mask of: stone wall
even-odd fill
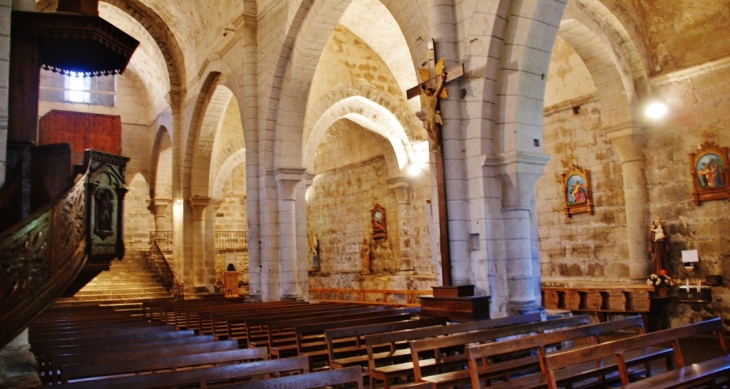
[[[246,168],[245,164],[241,164],[233,169],[227,180],[222,192],[223,193],[220,204],[216,209],[215,218],[215,231],[247,231],[246,220]],[[239,282],[244,284],[239,293],[248,293],[248,256],[247,252],[237,251],[216,251],[216,284],[222,284],[223,280],[223,273],[229,264],[233,264],[236,270],[239,274]]]
[[[730,108],[730,61],[726,60],[716,63],[709,63],[682,73],[655,79],[655,94],[665,97],[670,106],[670,116],[663,122],[646,129],[646,174],[650,200],[650,214],[664,218],[670,241],[670,250],[668,259],[669,275],[681,278],[703,279],[708,275],[722,275],[727,284],[730,279],[730,238],[727,233],[730,228],[730,202],[726,200],[707,201],[698,206],[692,200],[693,182],[695,178],[690,175],[691,164],[688,154],[695,151],[703,141],[708,140],[724,147],[730,147],[730,119],[727,114]],[[672,314],[674,325],[694,321],[713,316],[723,316],[727,325],[730,318],[730,289],[726,287],[712,287],[713,302],[709,304],[675,304]],[[697,249],[700,257],[699,267],[691,273],[687,273],[681,263],[681,250]]]
[[[382,289],[429,289],[434,283],[429,244],[428,229],[425,210],[425,199],[431,195],[425,177],[413,182],[409,209],[411,220],[399,220],[398,202],[387,181],[385,162],[382,156],[317,175],[307,194],[307,231],[319,240],[319,271],[310,271],[309,286],[316,288]],[[371,211],[376,203],[385,208],[388,233],[387,239],[372,239]],[[371,254],[370,269],[365,271],[361,256],[364,238],[369,241]],[[414,266],[404,266],[402,259],[404,246],[412,253]],[[407,229],[408,237],[402,245],[400,237]],[[429,269],[423,274],[416,274],[415,269]]]
[[[583,104],[557,106],[546,110],[543,129],[544,135],[545,153],[553,157],[545,167],[545,173],[536,186],[536,193],[542,281],[547,283],[562,281],[566,279],[589,281],[628,281],[628,256],[626,244],[626,226],[621,172],[618,155],[610,142],[600,131],[601,117],[598,103],[588,96]],[[566,202],[563,187],[563,176],[572,162],[589,171],[595,214],[581,213],[569,217],[565,215]],[[580,107],[577,114],[572,107]]]

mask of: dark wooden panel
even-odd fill
[[[121,154],[121,116],[74,112],[68,111],[52,110],[41,118],[39,128],[39,144],[72,143],[72,151],[80,153],[87,149],[93,149],[117,155]]]

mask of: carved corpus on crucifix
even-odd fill
[[[441,128],[443,124],[442,115],[438,106],[439,98],[445,99],[449,96],[444,85],[452,80],[462,77],[464,73],[463,63],[444,71],[444,57],[440,58],[438,62],[435,62],[435,51],[433,39],[428,44],[427,64],[428,68],[419,68],[419,73],[423,81],[421,85],[409,89],[406,94],[408,99],[420,95],[422,110],[418,116],[423,121],[429,136],[430,148],[434,155],[435,163],[434,167],[437,184],[439,222],[440,232],[439,236],[443,286],[451,286],[451,277],[449,245],[448,220],[447,216],[443,156],[441,151],[442,135]]]

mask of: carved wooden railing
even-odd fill
[[[184,299],[184,284],[180,281],[160,247],[157,240],[151,240],[150,244],[151,247],[148,258],[148,265],[158,273],[162,279],[162,283],[175,298],[180,299]]]
[[[360,289],[317,288],[309,288],[309,296],[311,300],[325,301],[330,302],[342,302],[372,304],[376,304],[406,306],[420,306],[417,296],[434,294],[431,290],[382,290]]]
[[[21,332],[36,317],[59,297],[79,273],[86,262],[86,235],[87,231],[86,186],[89,168],[83,178],[78,180],[62,199],[39,209],[21,222],[0,234],[0,324],[0,347],[6,344]]]
[[[216,251],[247,251],[247,238],[246,231],[215,231],[215,247]]]

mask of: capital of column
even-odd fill
[[[296,186],[304,177],[306,169],[302,168],[277,168],[274,173],[280,200],[295,200],[295,190]]]
[[[621,124],[601,129],[615,147],[619,155],[621,164],[644,160],[644,138],[641,126],[635,123],[621,123]]]
[[[398,204],[405,204],[410,203],[410,199],[409,195],[410,191],[410,184],[405,178],[399,177],[397,178],[388,180],[389,189],[393,191],[396,197]]]
[[[221,206],[223,201],[222,199],[218,199],[212,198],[210,202],[210,205],[212,205],[214,210],[219,210]]]
[[[160,216],[165,214],[166,210],[166,209],[172,202],[172,200],[168,198],[155,198],[151,200],[152,206],[154,207],[155,211],[155,215]]]
[[[518,209],[529,210],[531,201],[534,196],[535,185],[537,181],[544,173],[544,168],[551,156],[540,153],[517,152],[513,151],[508,153],[504,153],[495,158],[489,159],[485,159],[483,169],[492,169],[496,168],[499,172],[502,190],[502,206],[506,209]]]
[[[211,199],[210,197],[200,197],[196,196],[189,199],[192,210],[192,220],[203,220],[204,218],[205,210],[210,203]]]

